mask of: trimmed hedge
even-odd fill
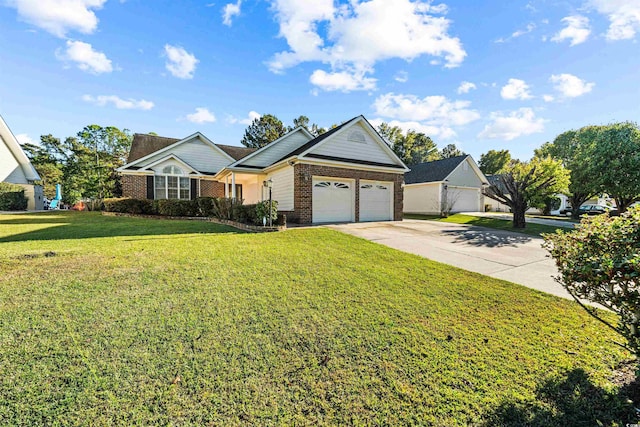
[[[133,214],[156,214],[154,207],[154,201],[145,199],[117,198],[108,198],[103,200],[104,210],[108,212],[126,213]]]
[[[241,200],[226,198],[201,197],[193,200],[181,200],[163,199],[157,200],[122,198],[104,199],[104,210],[107,212],[154,215],[178,217],[211,217],[226,220],[230,220],[248,224],[262,225],[263,217],[268,214],[268,202],[261,202],[257,204],[243,205]],[[274,225],[286,225],[286,216],[277,214],[277,202],[273,201],[272,217]]]
[[[24,188],[18,185],[2,182],[0,182],[0,211],[22,211],[27,209],[28,200],[25,196],[25,192]]]

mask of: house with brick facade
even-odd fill
[[[286,214],[288,221],[306,224],[315,223],[402,220],[404,173],[409,170],[363,116],[358,116],[316,137],[300,126],[273,142],[259,149],[253,149],[216,144],[199,132],[181,140],[150,135],[135,134],[127,164],[117,170],[122,174],[123,195],[128,197],[155,199],[192,199],[198,197],[229,197],[243,199],[247,205],[269,199],[269,189],[264,184],[270,180],[273,200],[277,200],[279,212]]]

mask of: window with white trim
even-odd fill
[[[183,170],[177,166],[173,165],[162,168],[162,174],[155,175],[155,183],[154,187],[155,199],[177,199],[190,200],[190,178],[186,176]]]

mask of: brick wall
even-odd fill
[[[294,211],[286,214],[289,221],[305,224],[312,222],[312,176],[320,176],[351,179],[355,179],[355,220],[359,222],[359,194],[360,180],[389,181],[394,182],[394,221],[400,221],[403,217],[403,190],[402,185],[404,181],[404,175],[391,173],[367,171],[333,167],[303,164],[296,164],[294,167]]]
[[[146,181],[147,177],[139,175],[122,175],[122,191],[123,197],[127,197],[139,199],[146,199]]]
[[[224,197],[225,195],[224,183],[216,181],[206,180],[199,180],[200,188],[200,197]]]

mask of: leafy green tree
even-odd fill
[[[307,116],[302,115],[293,120],[293,126],[289,126],[286,130],[290,132],[298,127],[303,127],[308,131],[314,136],[318,136],[326,132],[327,130],[321,127],[314,123],[309,126],[310,120]]]
[[[103,127],[96,125],[89,125],[77,134],[77,145],[72,144],[76,156],[76,160],[80,161],[79,167],[84,173],[87,180],[84,188],[85,192],[84,197],[100,198],[118,196],[122,193],[120,178],[116,171],[117,167],[124,165],[131,146],[132,138],[127,130],[122,131],[114,127]]]
[[[254,119],[251,125],[248,126],[241,141],[244,146],[251,148],[260,148],[278,139],[287,133],[287,129],[279,119],[273,115],[269,114],[265,114],[259,118]]]
[[[435,144],[430,137],[422,133],[410,130],[403,134],[402,130],[398,127],[393,127],[383,122],[378,127],[378,133],[389,142],[394,153],[400,157],[405,164],[411,165],[439,159],[439,153]]]
[[[483,190],[483,194],[510,207],[513,214],[513,228],[526,228],[525,214],[526,210],[533,206],[543,205],[546,198],[565,191],[569,183],[569,174],[560,161],[547,157],[542,159],[535,157],[530,162],[513,162],[507,171],[499,175],[499,181]]]
[[[465,153],[459,149],[457,148],[455,144],[449,144],[443,148],[440,153],[440,158],[445,159],[460,156],[465,155]]]
[[[29,147],[27,151],[29,156],[41,167],[47,180],[46,195],[50,197],[56,193],[53,187],[56,183],[63,183],[63,200],[68,203],[72,203],[82,198],[100,198],[117,196],[121,195],[120,179],[115,169],[124,164],[130,148],[132,138],[128,131],[112,127],[103,127],[96,125],[91,125],[86,127],[74,137],[68,137],[63,141],[50,135],[41,136],[40,147],[33,148]]]
[[[512,159],[510,152],[506,149],[502,150],[490,150],[486,153],[481,155],[479,163],[479,167],[482,172],[487,175],[493,175],[498,173],[507,167],[510,163]]]
[[[640,130],[637,124],[629,122],[624,122],[600,127],[595,136],[595,142],[591,148],[589,159],[595,172],[591,177],[595,182],[599,190],[608,194],[613,197],[620,212],[624,212],[631,204],[640,199]]]
[[[560,232],[544,235],[546,248],[554,258],[560,274],[558,281],[578,303],[590,314],[624,338],[626,343],[621,345],[635,355],[640,357],[640,294],[638,290],[638,281],[640,277],[640,207],[635,207],[618,217],[610,218],[604,215],[583,219],[580,227],[570,232]],[[618,316],[619,322],[611,322],[610,316],[603,316],[604,312],[584,304],[582,300],[593,302],[605,307]]]
[[[42,185],[43,189],[44,195],[50,199],[54,198],[56,192],[55,185],[63,182],[63,165],[47,148],[46,140],[53,137],[50,135],[45,135],[41,137],[42,143],[38,145],[28,143],[21,146],[42,179],[37,184]]]
[[[550,143],[546,143],[535,151],[537,157],[550,156],[555,159],[559,159],[570,172],[570,183],[568,187],[568,200],[572,208],[572,216],[577,219],[579,215],[579,207],[598,192],[594,175],[594,164],[591,159],[593,146],[597,134],[600,130],[600,126],[586,126],[577,131],[573,130],[567,131],[559,135]]]

